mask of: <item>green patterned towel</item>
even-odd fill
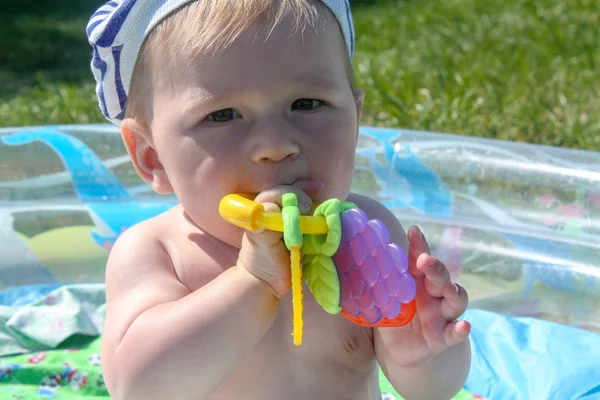
[[[100,366],[100,337],[93,339],[87,338],[88,343],[80,347],[71,347],[4,357],[0,361],[0,399],[38,400],[45,398],[83,400],[91,399],[110,398],[104,384]],[[77,341],[83,341],[86,339],[81,337]]]

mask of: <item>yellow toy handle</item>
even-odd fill
[[[227,221],[232,224],[247,230],[254,231],[261,228],[274,231],[283,232],[283,221],[282,214],[278,212],[269,212],[265,210],[263,205],[253,201],[254,196],[247,194],[231,194],[224,197],[219,204],[219,211],[222,217]],[[325,217],[321,216],[306,216],[302,215],[300,218],[300,229],[303,234],[324,234],[328,233],[328,228]]]

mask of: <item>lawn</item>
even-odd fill
[[[357,85],[365,89],[367,94],[363,124],[429,130],[587,149],[600,151],[600,5],[597,0],[403,0],[364,0],[353,2],[357,39],[357,52],[354,62]],[[102,1],[57,0],[50,2],[27,0],[5,0],[0,23],[0,126],[45,124],[103,122],[94,94],[94,85],[89,66],[90,50],[84,31],[87,18]]]

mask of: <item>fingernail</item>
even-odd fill
[[[453,288],[455,292],[455,293],[459,293],[459,288],[457,284],[453,283],[452,286],[453,284]]]
[[[300,203],[301,213],[309,213],[311,209],[311,205],[307,203],[303,202]]]

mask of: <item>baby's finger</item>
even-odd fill
[[[469,322],[463,320],[449,323],[446,327],[444,333],[444,340],[445,344],[449,347],[453,346],[463,341],[468,338],[471,328],[471,326]]]
[[[461,286],[454,283],[448,282],[445,286],[442,293],[444,298],[441,304],[441,311],[442,317],[449,321],[454,321],[464,313],[468,305],[468,295],[465,289]]]
[[[264,202],[262,203],[265,210],[265,211],[270,212],[280,212],[281,210],[278,204],[266,202]]]
[[[312,199],[306,192],[292,185],[278,185],[267,189],[258,194],[254,201],[261,203],[273,203],[282,208],[282,196],[287,193],[295,193],[298,200],[298,206],[302,214],[310,212],[312,205]]]
[[[424,275],[421,271],[416,268],[417,260],[421,254],[430,254],[430,249],[428,244],[425,238],[420,229],[416,226],[412,226],[408,231],[407,236],[409,243],[408,259],[409,263],[409,271],[415,278]]]
[[[445,286],[450,280],[450,275],[448,270],[444,264],[438,259],[427,254],[422,254],[418,259],[416,264],[417,270],[421,271],[425,276],[424,285],[427,292],[430,296],[438,298],[443,297],[443,290]]]
[[[429,245],[422,232],[417,226],[411,226],[407,234],[409,242],[409,256],[413,258],[415,262],[419,256],[424,253],[430,254],[431,252]]]

